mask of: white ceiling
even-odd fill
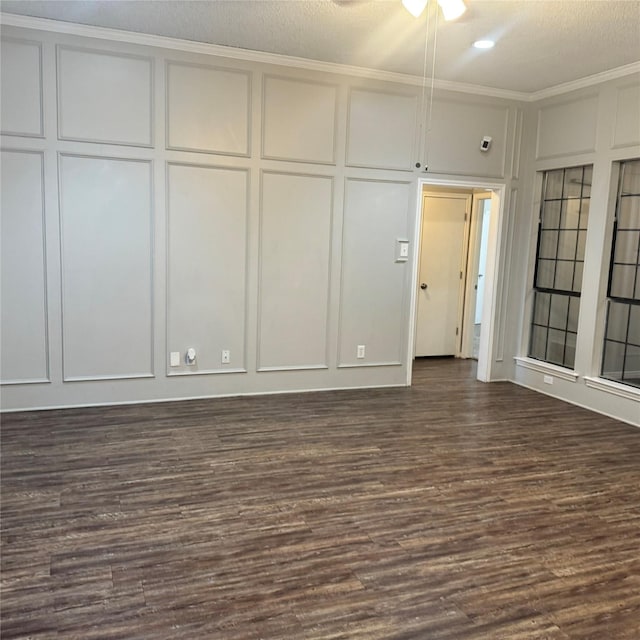
[[[402,6],[399,0],[47,0],[2,0],[0,7],[4,13],[13,13],[144,33],[422,76],[427,17],[413,18]],[[435,79],[513,91],[531,93],[640,61],[640,0],[465,0],[469,10],[456,22],[446,23],[439,18],[437,37]],[[481,53],[470,48],[474,40],[492,37],[498,42],[493,50]],[[430,0],[430,16],[436,15],[435,0]],[[429,37],[429,57],[433,50],[433,37]],[[432,75],[430,57],[427,75]]]

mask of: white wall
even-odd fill
[[[209,54],[204,47],[144,37],[152,46],[131,43],[127,33],[113,37],[80,26],[75,32],[97,35],[93,38],[64,34],[56,29],[2,28],[2,279],[2,408],[27,408],[308,389],[406,384],[413,262],[396,262],[396,239],[409,238],[414,247],[417,181],[428,163],[430,176],[505,184],[507,197],[499,242],[496,322],[492,345],[492,378],[510,378],[519,337],[508,318],[521,299],[506,265],[521,251],[511,243],[519,211],[522,104],[513,100],[436,90],[431,132],[418,125],[421,88],[409,82],[391,82],[346,75],[336,66],[324,72]],[[494,138],[490,153],[481,154],[478,143],[485,134]],[[197,349],[196,365],[186,366],[183,355],[189,346]],[[179,366],[170,366],[169,353],[180,352]],[[355,357],[358,344],[366,344],[366,358]],[[221,350],[230,350],[230,363],[221,363]]]
[[[606,292],[617,182],[616,162],[640,157],[640,75],[638,73],[568,93],[540,100],[530,105],[526,112],[522,162],[527,174],[523,206],[518,217],[516,242],[522,249],[520,256],[529,255],[527,262],[514,257],[512,267],[514,287],[511,293],[519,319],[520,345],[514,376],[518,383],[640,426],[640,390],[599,379],[606,306]],[[533,269],[542,171],[587,164],[593,164],[593,181],[591,193],[575,365],[574,371],[561,370],[526,358],[531,313]],[[553,376],[553,385],[544,384],[544,375]]]

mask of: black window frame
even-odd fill
[[[633,313],[640,319],[640,214],[638,218],[638,227],[620,227],[619,221],[623,203],[625,198],[637,198],[640,204],[640,180],[637,188],[628,193],[623,193],[625,172],[631,166],[640,167],[640,159],[631,159],[619,162],[619,175],[614,216],[608,279],[607,284],[607,305],[605,327],[603,338],[600,374],[602,378],[633,387],[640,388],[640,377],[628,378],[625,369],[629,347],[640,350],[640,343],[630,342],[630,330]],[[614,288],[614,275],[616,266],[635,267],[635,271],[631,297],[616,295]],[[636,262],[620,262],[616,260],[617,248],[620,239],[619,232],[637,234]],[[610,336],[612,310],[615,304],[619,307],[626,307],[625,340],[619,340]],[[609,345],[618,345],[623,347],[619,376],[615,376],[605,370],[607,362],[608,349]]]
[[[589,216],[590,190],[593,164],[555,169],[543,172],[533,284],[534,296],[529,335],[528,356],[540,361],[570,369],[575,367],[575,346],[577,342],[577,331],[584,262],[584,245]],[[575,233],[573,256],[563,257],[560,245],[561,234]],[[571,289],[564,286],[557,286],[559,265],[571,265]],[[555,251],[551,257],[542,252],[543,234],[557,235]],[[562,180],[559,197],[549,197],[549,181],[552,175],[557,176],[562,171]],[[555,326],[552,322],[552,310],[554,306],[567,306],[563,326]],[[563,223],[569,216],[569,205],[570,201],[577,202],[578,212],[576,227],[567,226]],[[562,347],[562,357],[556,357],[550,346],[550,336],[553,331],[558,338],[562,334]],[[551,209],[551,203],[558,203],[557,225],[547,226],[545,219],[547,208]],[[548,282],[541,283],[541,267],[553,264],[553,278],[550,287]],[[580,187],[578,195],[571,195],[568,184],[576,180],[569,180],[568,175],[575,175],[580,172]],[[544,333],[544,354],[537,340],[540,333]],[[546,306],[546,322],[540,322],[540,310],[545,311]],[[584,239],[580,255],[581,237]]]

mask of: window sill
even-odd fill
[[[575,371],[555,365],[526,357],[515,357],[516,365],[528,369],[544,374],[550,375],[574,383],[578,380],[579,374]]]
[[[589,377],[585,376],[584,380],[587,387],[595,389],[631,400],[640,401],[640,389],[634,388],[627,385],[596,377]]]

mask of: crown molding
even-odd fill
[[[530,102],[534,102],[553,97],[595,85],[604,82],[640,72],[640,61],[585,77],[528,94],[526,100]]]
[[[0,25],[58,33],[186,52],[302,69],[418,86],[431,85],[431,79],[413,75],[284,55],[225,46],[129,31],[0,12]],[[436,89],[523,102],[534,102],[556,96],[635,73],[640,72],[640,61],[624,66],[530,93],[436,79],[432,84]]]
[[[371,79],[420,86],[424,84],[431,85],[431,79],[412,75],[297,57],[186,40],[168,37],[94,26],[15,14],[0,13],[0,24],[9,26],[112,41],[199,54],[215,56],[254,62]],[[433,86],[438,89],[523,102],[529,100],[527,93],[435,79]]]

